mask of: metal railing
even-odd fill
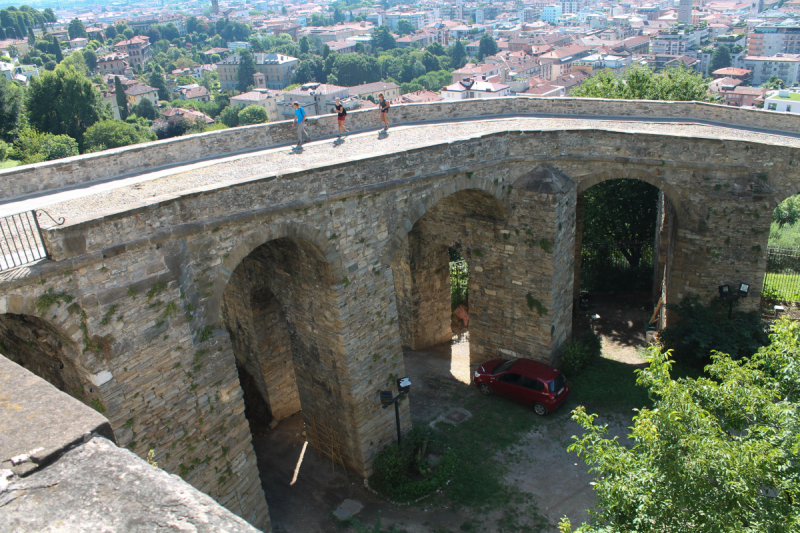
[[[584,291],[645,291],[651,289],[653,276],[653,242],[598,242],[596,243],[583,243],[581,249],[580,289]]]
[[[768,247],[767,252],[767,265],[762,294],[765,298],[783,301],[800,301],[800,250]]]
[[[63,217],[56,220],[43,210],[34,210],[0,217],[0,271],[8,270],[49,257],[42,237],[41,228],[39,224],[39,216],[47,216],[56,225],[62,225],[64,221]]]

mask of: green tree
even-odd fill
[[[159,100],[169,101],[169,91],[165,80],[160,68],[152,70],[154,71],[149,75],[148,83],[150,86],[158,89],[158,96]]]
[[[118,76],[115,76],[114,80],[115,86],[115,98],[121,120],[125,120],[128,116],[127,97],[124,91],[124,89]]]
[[[380,81],[381,77],[381,71],[379,63],[374,57],[356,54],[335,54],[331,72],[337,79],[339,85],[349,87],[365,83],[370,83]]]
[[[149,99],[143,98],[139,103],[131,109],[131,113],[136,115],[138,117],[144,118],[151,121],[155,120],[158,114],[158,112]]]
[[[108,39],[114,39],[117,35],[117,31],[115,27],[116,26],[110,25],[105,29],[105,34]]]
[[[84,50],[82,53],[85,63],[90,72],[94,72],[97,66],[97,56],[95,52],[91,50]]]
[[[658,73],[647,67],[635,67],[627,69],[622,74],[614,74],[609,69],[605,69],[587,79],[580,85],[571,90],[571,95],[580,97],[641,100],[700,101],[711,101],[715,98],[709,93],[708,88],[710,81],[693,71],[683,67],[668,68]]]
[[[300,53],[303,54],[308,54],[310,49],[310,45],[309,40],[307,36],[302,36],[299,41],[300,49]]]
[[[760,87],[774,90],[781,89],[785,87],[785,82],[776,75],[772,74],[767,81],[760,86]]]
[[[732,66],[732,61],[730,51],[726,45],[719,45],[714,50],[711,57],[708,68],[708,75],[712,75],[716,70]]]
[[[238,124],[242,126],[253,124],[259,124],[268,122],[268,115],[266,109],[260,106],[255,105],[251,105],[241,109],[238,113]]]
[[[622,179],[605,181],[587,189],[584,193],[584,211],[583,242],[588,243],[613,241],[632,267],[639,267],[642,255],[642,246],[635,244],[650,241],[654,238],[657,211],[658,189],[643,181]]]
[[[84,143],[87,151],[93,152],[156,140],[156,135],[144,127],[138,124],[131,124],[124,121],[111,119],[101,121],[88,128],[84,136]]]
[[[255,62],[252,53],[248,50],[243,50],[240,55],[238,74],[238,90],[243,92],[247,91],[250,86],[254,85],[254,74],[257,72]]]
[[[371,46],[373,51],[377,52],[383,50],[388,50],[396,48],[396,42],[388,27],[382,26],[373,29],[371,40]]]
[[[70,39],[81,37],[87,37],[85,27],[79,19],[75,18],[70,21],[68,28],[68,32]]]
[[[413,33],[415,29],[413,25],[409,20],[405,19],[401,19],[398,21],[397,32],[401,36]]]
[[[24,127],[19,133],[14,145],[15,158],[25,164],[29,164],[72,156],[78,154],[78,145],[74,138],[64,135],[54,135],[50,133],[41,133],[30,127]]]
[[[20,125],[20,120],[22,115],[23,91],[17,84],[9,80],[4,76],[0,76],[0,139],[11,143],[15,138]]]
[[[71,67],[60,67],[52,72],[45,72],[41,76],[32,78],[26,96],[26,106],[30,124],[40,131],[52,133],[56,135],[65,134],[77,140],[80,145],[85,130],[98,121],[108,117],[108,107],[89,79]]]
[[[781,202],[773,211],[772,221],[776,223],[781,227],[785,225],[793,225],[800,221],[800,195],[794,195]]]
[[[466,48],[463,42],[458,39],[450,48],[448,54],[451,60],[451,66],[455,69],[462,68],[466,64],[467,60],[467,55]]]
[[[326,77],[324,73],[324,64],[320,56],[312,56],[307,59],[300,60],[291,80],[293,84],[304,84],[312,81],[316,81],[321,83],[325,81]]]
[[[580,407],[573,412],[573,419],[586,430],[568,449],[583,458],[595,474],[596,511],[590,513],[590,522],[578,528],[579,533],[670,532],[717,533],[787,533],[800,530],[800,464],[797,453],[800,442],[800,370],[800,324],[783,319],[775,324],[770,344],[748,358],[737,361],[722,353],[715,353],[704,377],[672,379],[670,357],[656,346],[648,350],[649,367],[640,372],[637,383],[648,388],[655,406],[639,410],[630,429],[631,445],[606,437],[609,427],[596,425],[596,417]],[[572,530],[568,520],[563,519],[559,529],[565,533]]]
[[[479,48],[478,57],[481,61],[485,57],[494,55],[498,53],[498,47],[497,43],[494,38],[490,35],[485,33],[480,39],[479,44]]]
[[[237,107],[229,106],[222,110],[219,116],[219,120],[224,124],[229,127],[235,127],[239,125],[239,111]]]

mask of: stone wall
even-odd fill
[[[290,121],[249,126],[187,136],[120,148],[53,161],[0,170],[0,197],[9,198],[45,190],[178,165],[225,155],[291,143],[297,137]],[[392,123],[428,122],[461,118],[501,115],[538,115],[646,118],[650,120],[660,118],[676,118],[697,121],[707,121],[759,129],[796,133],[800,132],[800,118],[791,114],[695,102],[634,101],[569,98],[542,98],[517,96],[497,99],[398,105],[391,108]],[[309,118],[306,129],[313,138],[334,135],[337,130],[335,114]],[[352,131],[374,128],[379,124],[378,111],[374,109],[348,113],[348,125]]]

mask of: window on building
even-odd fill
[[[786,110],[786,112],[791,112],[792,108],[792,106],[791,105],[787,105]]]
[[[768,110],[776,110],[777,108],[777,104],[775,103],[769,103],[768,106]]]

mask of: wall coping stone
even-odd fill
[[[0,195],[6,199],[21,197],[56,188],[72,186],[169,168],[219,157],[292,144],[295,133],[289,120],[272,123],[232,128],[140,144],[62,159],[0,170]],[[635,100],[614,100],[579,98],[549,98],[516,96],[485,100],[466,100],[451,102],[433,102],[393,106],[392,114],[395,125],[464,119],[470,117],[511,116],[506,108],[513,105],[513,115],[547,117],[622,117],[629,119],[665,120],[683,118],[694,122],[719,125],[736,125],[753,131],[778,132],[800,135],[800,116],[772,111],[744,109],[701,102],[678,102]],[[335,130],[335,114],[309,117],[308,131],[315,136],[332,135]],[[376,109],[354,111],[348,115],[354,132],[374,128]]]

